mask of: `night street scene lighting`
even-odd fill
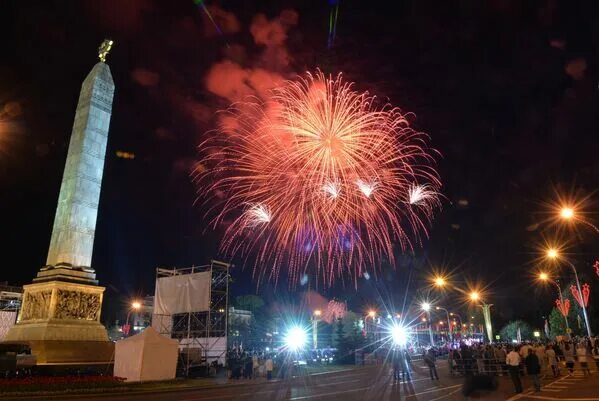
[[[2,263],[0,280],[0,399],[87,401],[100,396],[115,401],[208,400],[263,401],[530,400],[592,400],[599,394],[597,366],[599,351],[599,1],[542,0],[349,2],[345,1],[104,0],[100,1],[7,2],[0,10],[3,43],[0,70],[0,196]]]

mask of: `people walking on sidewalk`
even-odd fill
[[[541,390],[540,378],[539,376],[541,371],[541,367],[539,359],[534,349],[529,348],[527,358],[526,356],[525,362],[527,373],[531,378],[536,392],[540,392]]]
[[[586,374],[590,375],[591,373],[589,369],[588,362],[588,350],[586,345],[585,342],[580,342],[577,347],[576,350],[576,354],[582,370],[585,376]]]
[[[560,373],[556,354],[552,346],[548,345],[545,352],[545,356],[547,361],[547,365],[551,367],[553,373],[553,377],[557,377]]]
[[[433,350],[432,348],[427,351],[424,357],[424,361],[427,366],[428,366],[431,379],[432,380],[439,380],[439,379],[436,367],[436,358]]]
[[[564,345],[563,353],[565,358],[566,366],[571,374],[573,373],[574,369],[575,360],[574,357],[574,350],[572,345],[568,342],[567,341]]]
[[[506,364],[508,368],[511,379],[514,385],[515,391],[517,393],[522,393],[522,386],[519,373],[519,369],[521,360],[520,356],[517,350],[511,347],[509,352],[506,357]]]

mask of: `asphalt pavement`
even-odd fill
[[[390,366],[373,366],[299,376],[290,379],[266,383],[265,379],[235,381],[217,386],[179,391],[140,394],[124,393],[96,396],[61,396],[52,399],[75,401],[105,400],[118,401],[295,401],[305,400],[326,401],[391,401],[399,400],[416,401],[452,401],[474,399],[494,401],[519,400],[525,401],[542,400],[583,401],[599,401],[599,374],[595,372],[594,376],[586,377],[577,373],[555,379],[547,378],[543,380],[543,391],[534,394],[531,389],[531,384],[527,377],[523,377],[524,393],[515,395],[512,384],[507,376],[498,377],[499,387],[493,391],[479,391],[466,398],[462,395],[463,378],[449,376],[446,361],[439,361],[438,366],[440,380],[432,381],[428,375],[428,369],[420,363],[415,363],[412,381],[394,383]],[[38,400],[50,398],[30,398],[30,400]]]

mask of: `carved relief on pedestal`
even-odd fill
[[[57,291],[57,299],[54,314],[54,318],[61,319],[67,319],[88,320],[93,321],[98,320],[101,308],[101,301],[100,294],[82,292],[59,289]]]
[[[25,293],[23,304],[21,311],[20,319],[21,321],[38,319],[46,319],[49,317],[50,307],[50,303],[52,294],[52,290],[43,290],[45,291],[29,292]]]

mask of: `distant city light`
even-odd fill
[[[426,302],[425,302],[421,304],[421,309],[428,312],[429,311],[431,307],[430,303]]]

